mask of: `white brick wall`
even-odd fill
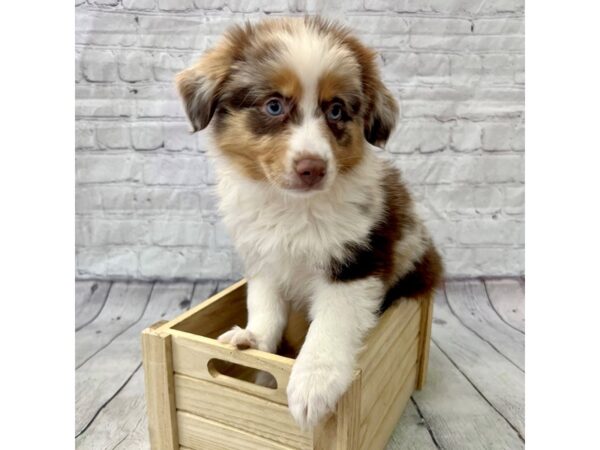
[[[206,152],[206,135],[191,135],[172,83],[174,74],[192,62],[232,22],[272,15],[320,12],[342,20],[354,28],[364,41],[378,50],[385,80],[400,101],[402,119],[386,150],[397,160],[444,255],[448,276],[521,275],[524,270],[524,0],[361,0],[322,2],[311,0],[76,0],[76,150],[77,272],[78,277],[116,277],[222,279],[238,276],[241,269],[217,214],[212,189],[215,179]]]

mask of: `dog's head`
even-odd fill
[[[193,66],[180,73],[176,80],[179,91],[184,100],[186,111],[195,131],[203,129],[212,121],[215,141],[220,151],[237,167],[252,179],[264,181],[289,192],[306,193],[329,188],[338,174],[350,170],[360,162],[366,149],[365,142],[378,145],[385,143],[395,123],[398,112],[396,102],[381,80],[375,61],[375,53],[364,46],[343,27],[318,18],[267,20],[254,25],[236,26],[229,30],[219,44],[208,52]]]

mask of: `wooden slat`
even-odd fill
[[[390,341],[399,331],[397,323],[402,323],[406,324],[405,318],[410,317],[419,310],[419,304],[417,300],[411,299],[404,299],[390,306],[379,320],[377,327],[368,335],[365,341],[365,346],[367,350],[362,352],[359,356],[358,361],[358,367],[362,370],[368,372],[370,367],[375,367],[373,360],[383,356],[377,351],[368,351],[368,349],[379,349],[386,346]]]
[[[81,281],[76,281],[75,304],[75,327],[76,331],[94,320],[104,305],[111,283],[107,281]]]
[[[513,279],[500,279],[498,280],[486,280],[485,284],[489,298],[495,310],[503,320],[515,328],[523,332],[525,331],[525,295],[523,287],[519,280]]]
[[[433,339],[486,398],[523,436],[524,433],[524,373],[463,325],[451,312],[448,306],[443,291],[436,294],[434,314],[433,329]]]
[[[358,450],[360,444],[361,412],[361,383],[362,377],[358,370],[352,383],[338,403],[336,413],[337,413],[336,450]]]
[[[124,449],[150,449],[146,406],[144,395],[144,374],[143,369],[139,368],[131,379],[112,401],[101,411],[88,429],[76,439],[76,448],[81,450],[94,449],[111,449],[115,448]]]
[[[167,334],[158,334],[155,330],[159,326],[153,326],[143,331],[142,341],[147,412],[151,447],[156,450],[174,450],[179,446],[178,429],[176,421],[175,399],[171,351],[171,336]]]
[[[396,394],[390,403],[386,413],[382,415],[379,425],[371,435],[367,439],[364,443],[362,448],[365,450],[383,450],[388,442],[390,437],[410,399],[410,397],[417,385],[417,379],[419,372],[419,365],[415,364],[404,379],[402,387]]]
[[[144,389],[144,373],[141,366],[125,386],[108,404],[104,406],[90,426],[76,441],[77,448],[86,449],[94,448],[111,449],[149,449],[148,425]],[[208,297],[216,288],[216,282],[198,282],[194,287],[194,294],[192,298],[192,306]],[[139,335],[136,340],[129,342],[135,349],[139,348]],[[179,306],[176,306],[176,301],[172,304],[176,307],[185,305],[185,295],[180,298]],[[159,284],[158,289],[159,294],[164,287]],[[175,290],[179,292],[175,284]]]
[[[180,444],[195,450],[238,450],[242,449],[247,450],[289,450],[292,448],[267,439],[247,433],[231,427],[190,414],[186,412],[177,411],[177,419]]]
[[[524,369],[524,335],[502,321],[492,308],[487,296],[483,282],[478,280],[446,282],[446,292],[449,305],[461,321],[468,327],[489,343],[522,370]]]
[[[438,449],[432,437],[429,433],[424,422],[413,403],[409,399],[405,410],[397,424],[387,445],[385,450],[434,450]]]
[[[142,282],[115,282],[110,291],[104,307],[97,318],[91,323],[77,332],[75,337],[76,347],[76,367],[78,367],[94,354],[107,345],[117,336],[139,320],[147,304],[152,287],[152,283]]]
[[[424,386],[426,381],[429,358],[429,352],[431,337],[431,329],[433,313],[433,293],[420,299],[421,304],[420,307],[421,316],[420,327],[420,335],[421,337],[419,351],[419,373],[417,383],[417,389],[422,389]]]
[[[141,363],[141,356],[140,335],[145,328],[156,321],[178,315],[187,308],[186,300],[190,298],[193,285],[189,283],[179,283],[169,284],[157,283],[154,288],[149,302],[142,318],[120,335],[88,361],[76,370],[76,434],[81,433],[103,407],[105,403],[109,402],[128,380]]]
[[[388,432],[391,433],[401,415],[405,405],[396,405],[398,393],[407,389],[406,384],[412,372],[418,370],[417,358],[418,350],[417,340],[415,339],[412,346],[412,354],[408,354],[406,358],[395,372],[391,373],[384,386],[380,391],[372,409],[362,416],[361,448],[367,448],[369,444],[373,441],[383,419],[392,412],[397,411],[396,415],[389,419],[394,422]],[[415,387],[414,382],[410,382],[410,386],[411,394]],[[389,433],[385,439],[384,446],[389,437]]]
[[[434,329],[434,342],[430,350],[430,362],[427,386],[423,390],[414,392],[413,396],[438,443],[440,448],[468,450],[495,449],[523,449],[523,443],[516,432],[509,424],[479,393],[468,380],[439,349],[435,343],[437,342]],[[440,310],[436,303],[435,314]]]
[[[364,375],[363,380],[363,386],[361,412],[361,416],[363,419],[369,416],[373,407],[378,400],[381,392],[384,392],[399,371],[405,371],[411,368],[414,364],[418,362],[419,342],[418,338],[419,332],[419,316],[413,316],[413,319],[400,335],[388,348],[385,352],[385,356],[374,368],[368,376]]]
[[[240,280],[240,281],[221,291],[216,294],[185,313],[173,319],[164,326],[164,329],[173,329],[201,335],[207,337],[216,338],[223,332],[235,325],[245,326],[246,318],[246,280]],[[203,314],[198,314],[201,310]]]
[[[253,349],[239,350],[228,344],[222,344],[215,340],[175,330],[168,331],[173,335],[173,367],[177,373],[231,387],[282,404],[287,404],[287,395],[286,391],[290,373],[294,360],[280,356]],[[212,373],[207,366],[209,361],[215,358],[268,372],[277,379],[277,388],[273,389],[236,379],[225,375]]]
[[[220,423],[242,429],[248,432],[295,448],[312,449],[312,437],[310,433],[300,431],[293,419],[287,406],[282,405],[233,389],[215,384],[210,382],[181,375],[175,375],[176,408]]]

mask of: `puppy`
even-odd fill
[[[244,262],[248,284],[248,321],[245,329],[235,328],[219,337],[219,341],[275,353],[282,336],[290,307],[306,307],[311,325],[292,371],[287,390],[290,412],[302,429],[313,427],[332,410],[351,382],[364,335],[376,324],[378,316],[397,297],[424,294],[433,290],[443,274],[440,258],[424,225],[415,213],[411,197],[393,164],[377,156],[375,146],[384,145],[397,120],[398,108],[394,98],[382,82],[375,61],[375,53],[361,44],[345,27],[316,17],[275,19],[231,28],[220,42],[191,67],[177,75],[176,83],[194,132],[211,125],[214,147],[210,151],[218,171],[220,203],[223,219]]]

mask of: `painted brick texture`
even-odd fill
[[[232,23],[267,16],[321,13],[349,24],[366,43],[377,49],[385,80],[399,101],[402,117],[385,150],[397,162],[413,192],[420,210],[444,256],[448,276],[523,275],[524,266],[524,0],[402,0],[361,0],[322,2],[311,0],[76,0],[76,238],[77,276],[81,278],[200,279],[231,279],[240,275],[241,267],[217,213],[213,189],[215,180],[210,161],[206,158],[207,138],[203,132],[192,136],[173,86],[173,75],[196,59]]]

